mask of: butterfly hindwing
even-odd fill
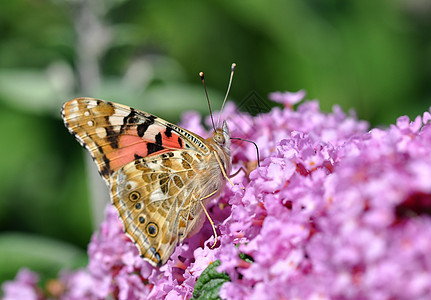
[[[199,219],[195,216],[200,213],[200,206],[196,205],[202,192],[197,179],[197,171],[203,163],[193,150],[177,150],[153,156],[139,159],[134,162],[128,164],[113,174],[113,184],[111,188],[112,201],[119,213],[120,217],[123,222],[125,232],[139,248],[141,256],[149,261],[154,265],[160,265],[166,262],[177,244],[187,236],[191,229]]]

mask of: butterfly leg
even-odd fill
[[[221,170],[224,176],[229,182],[233,187],[234,185],[234,184],[227,175],[223,165],[217,153],[214,151],[215,156],[219,164]],[[245,190],[245,188],[241,187],[241,189]]]
[[[211,225],[213,229],[215,238],[214,244],[210,247],[213,248],[214,248],[217,242],[217,235],[216,231],[215,226],[205,207],[205,206],[202,201],[203,200],[212,196],[217,193],[217,190],[208,195],[200,199],[199,198],[199,203],[200,203]]]

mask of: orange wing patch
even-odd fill
[[[184,149],[184,140],[177,134],[162,120],[153,115],[139,111],[129,107],[104,101],[88,98],[78,98],[65,103],[62,111],[62,115],[68,129],[84,147],[88,149],[98,166],[99,172],[108,183],[111,174],[123,166],[139,158],[160,154],[176,149]]]

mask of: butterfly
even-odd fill
[[[231,171],[231,140],[228,126],[224,120],[222,127],[215,129],[211,137],[205,139],[196,134],[148,113],[124,105],[92,98],[77,98],[64,103],[61,114],[66,127],[82,146],[88,150],[97,166],[100,174],[109,187],[111,201],[117,210],[125,233],[137,246],[141,257],[155,266],[161,266],[168,260],[178,243],[198,232],[205,221],[205,205],[223,191]]]

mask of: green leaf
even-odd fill
[[[253,257],[250,256],[250,255],[243,253],[239,253],[239,257],[243,260],[249,263],[253,263],[254,261]]]
[[[223,272],[224,273],[217,273],[217,267],[222,263],[218,260],[209,265],[203,272],[196,282],[193,294],[193,299],[197,300],[198,299],[202,300],[203,299],[221,299],[219,296],[219,291],[223,283],[230,281],[230,278],[227,273]]]

